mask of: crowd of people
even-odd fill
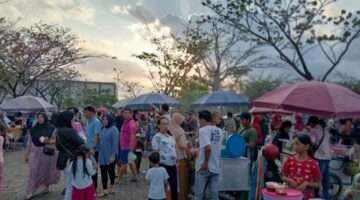
[[[186,200],[192,196],[196,200],[203,200],[207,192],[212,200],[219,199],[222,142],[234,134],[241,134],[246,144],[246,156],[251,162],[252,172],[249,176],[261,176],[255,172],[259,165],[259,155],[263,155],[268,162],[263,181],[285,182],[289,187],[302,191],[305,200],[318,197],[330,199],[329,165],[332,158],[332,144],[357,145],[360,141],[360,120],[323,120],[314,116],[308,116],[306,121],[301,114],[294,117],[277,114],[271,116],[263,114],[254,115],[245,112],[235,116],[231,113],[227,113],[226,117],[222,117],[220,112],[204,111],[183,113],[179,111],[170,112],[169,106],[164,104],[158,112],[155,107],[145,111],[137,111],[126,108],[114,112],[104,111],[100,112],[91,106],[85,107],[82,112],[74,107],[59,113],[52,113],[51,118],[45,113],[29,114],[26,121],[21,113],[11,120],[1,113],[0,118],[0,147],[6,147],[8,128],[21,124],[23,128],[23,136],[20,140],[27,145],[24,158],[28,166],[27,186],[25,199],[32,199],[36,193],[48,193],[50,186],[59,183],[61,174],[64,178],[64,189],[63,194],[65,200],[90,200],[115,194],[115,184],[128,181],[127,176],[129,168],[131,173],[130,181],[135,182],[139,181],[143,172],[149,166],[142,166],[142,158],[149,157],[150,167],[144,174],[150,185],[148,195],[148,199],[159,199]],[[267,156],[266,144],[272,144],[281,152],[285,152],[291,143],[292,149],[285,160],[279,155]],[[0,193],[3,188],[5,162],[2,148],[0,148]],[[358,189],[356,179],[354,187],[346,193],[346,199],[353,199]],[[256,199],[257,193],[255,185],[250,192],[250,199]],[[96,192],[98,187],[98,177],[101,177],[102,193]],[[280,167],[275,160],[282,160]]]

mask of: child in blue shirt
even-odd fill
[[[159,166],[160,158],[160,154],[157,152],[153,152],[149,157],[150,163],[151,161],[152,166],[147,172],[145,177],[148,182],[149,180],[150,184],[148,196],[149,200],[165,200],[166,198],[166,191],[169,191],[169,187],[168,180],[169,176],[165,168]]]

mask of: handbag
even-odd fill
[[[51,147],[51,145],[47,144],[43,147],[43,153],[48,156],[54,156],[55,154],[55,147]],[[55,130],[54,130],[52,135],[52,139],[55,133]]]
[[[55,155],[55,148],[50,147],[48,146],[44,146],[43,149],[43,153],[48,156],[52,156]]]

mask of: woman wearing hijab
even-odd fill
[[[26,199],[31,199],[36,191],[42,186],[45,188],[43,192],[48,194],[50,185],[59,183],[60,178],[60,174],[56,167],[57,157],[58,153],[55,149],[55,128],[49,124],[47,116],[43,112],[36,115],[37,122],[35,125],[30,131],[30,137],[28,141],[27,148],[25,156],[25,162],[29,164],[29,173],[27,185],[26,195]],[[44,149],[50,149],[47,154]],[[53,144],[53,148],[49,147]]]
[[[287,121],[282,122],[282,124],[279,130],[276,134],[272,142],[272,144],[276,145],[278,148],[280,152],[282,152],[283,142],[282,140],[289,140],[290,138],[290,131],[292,127],[292,125],[291,121],[285,120]]]
[[[100,132],[99,155],[99,160],[101,172],[101,175],[103,190],[105,192],[98,197],[103,197],[114,193],[115,175],[115,167],[118,148],[119,132],[114,123],[114,118],[110,114],[106,114],[102,119],[102,123],[103,127]],[[110,179],[110,190],[108,190],[108,176]]]
[[[57,135],[56,146],[59,151],[59,157],[58,155],[57,166],[56,164],[58,170],[62,170],[64,174],[65,184],[65,191],[64,200],[71,200],[71,189],[72,191],[71,180],[72,174],[65,170],[70,160],[75,159],[76,152],[79,147],[84,144],[83,140],[76,132],[72,127],[73,113],[68,111],[65,111],[56,116]]]
[[[177,162],[179,178],[179,188],[178,199],[181,200],[185,200],[187,199],[188,191],[188,168],[187,164],[186,155],[187,146],[188,142],[185,135],[185,132],[181,126],[185,119],[184,116],[179,113],[174,113],[169,127],[169,130],[175,139],[176,144]]]

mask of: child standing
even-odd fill
[[[92,176],[96,174],[92,161],[90,158],[89,153],[90,155],[90,150],[84,146],[81,146],[78,150],[76,154],[77,155],[77,159],[73,160],[70,164],[68,170],[70,170],[71,175],[72,175],[71,179],[72,189],[72,200],[95,200],[96,198],[96,193],[94,184],[92,178]]]
[[[169,176],[165,168],[159,166],[160,158],[160,154],[157,152],[153,152],[149,157],[149,159],[152,165],[152,169],[151,167],[147,172],[145,176],[146,180],[150,182],[150,186],[148,196],[149,200],[164,200],[166,199],[166,195],[165,191],[168,190],[169,186],[168,181]]]
[[[315,197],[315,189],[318,189],[320,186],[320,169],[317,161],[312,158],[312,154],[311,145],[312,147],[311,139],[308,135],[300,134],[295,136],[293,142],[293,148],[296,152],[295,156],[289,157],[285,162],[282,168],[283,180],[292,188],[297,189],[303,192],[305,200],[307,200]]]
[[[3,189],[4,173],[4,159],[3,152],[5,140],[6,129],[5,126],[4,126],[0,124],[0,193]]]

